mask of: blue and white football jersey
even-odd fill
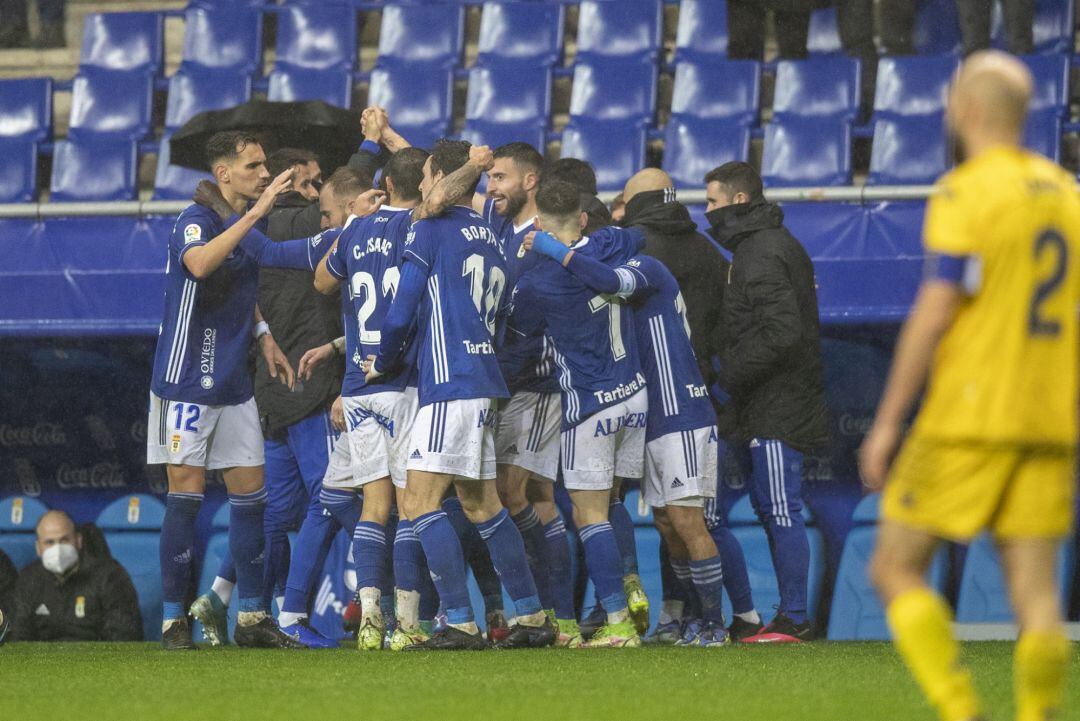
[[[508,334],[497,349],[497,357],[501,371],[511,393],[522,391],[545,393],[558,392],[559,388],[554,373],[554,361],[551,344],[546,337],[546,333],[542,326],[527,336]],[[489,198],[485,203],[484,216],[502,243],[508,270],[508,287],[511,294],[521,276],[535,267],[541,258],[538,254],[525,251],[522,246],[526,235],[534,229],[534,219],[521,226],[516,226],[512,219],[501,215],[496,211],[494,200]],[[507,322],[513,326],[513,318]]]
[[[631,308],[616,296],[598,294],[554,260],[542,258],[533,271],[520,278],[513,300],[512,322],[508,331],[527,335],[546,323],[547,333],[553,342],[557,376],[562,394],[563,428],[568,430],[595,413],[628,398],[645,386],[645,380],[641,372]],[[640,250],[645,241],[641,230],[607,227],[581,239],[573,246],[573,250],[610,266],[621,265]]]
[[[676,279],[660,261],[650,256],[636,256],[615,270],[621,274],[632,274],[636,288],[630,298],[642,368],[647,383],[649,406],[649,416],[646,441],[671,433],[715,426],[716,417],[691,344],[685,305]]]
[[[441,216],[421,220],[414,224],[404,247],[404,263],[416,263],[426,277],[426,287],[419,309],[417,361],[419,399],[421,406],[436,402],[478,398],[503,398],[509,395],[495,356],[496,322],[506,301],[507,267],[501,244],[488,223],[471,209],[455,205]]]
[[[384,205],[376,214],[363,218],[353,218],[341,235],[335,251],[327,259],[327,268],[332,275],[345,282],[342,288],[343,312],[346,343],[346,370],[342,387],[342,396],[359,396],[374,392],[403,390],[414,375],[415,343],[410,343],[401,364],[374,384],[366,385],[362,364],[369,354],[378,354],[383,323],[397,290],[405,241],[411,224],[411,211]]]
[[[183,262],[184,255],[193,248],[206,244],[228,227],[214,212],[194,203],[179,215],[169,238],[165,285],[165,307],[155,353],[151,389],[162,399],[207,405],[233,405],[243,403],[253,396],[252,381],[248,369],[247,355],[251,344],[259,264],[312,268],[337,236],[338,229],[299,242],[273,243],[258,230],[253,230],[210,277],[198,280],[189,272]]]

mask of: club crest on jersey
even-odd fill
[[[203,389],[208,390],[212,389],[214,386],[214,381],[212,377],[208,375],[204,375],[201,379],[200,383]]]
[[[188,224],[184,230],[184,240],[185,244],[200,241],[202,238],[202,228],[197,224]]]
[[[80,595],[76,597],[74,611],[75,617],[81,619],[85,617],[85,597]]]

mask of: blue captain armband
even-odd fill
[[[937,253],[927,256],[924,268],[924,280],[938,280],[956,284],[968,295],[973,295],[977,293],[981,285],[982,275],[982,262],[980,257],[971,255],[961,256]]]

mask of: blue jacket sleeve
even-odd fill
[[[394,367],[401,360],[412,324],[416,317],[426,284],[428,272],[422,265],[408,257],[402,265],[402,272],[393,302],[382,324],[380,348],[374,366],[376,371],[383,372]]]

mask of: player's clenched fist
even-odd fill
[[[369,216],[379,210],[386,197],[386,193],[378,189],[372,189],[364,192],[357,196],[354,202],[353,210],[353,214],[359,217]]]
[[[493,166],[494,162],[493,152],[488,145],[472,145],[469,150],[469,158],[468,162],[483,171],[487,171]]]

